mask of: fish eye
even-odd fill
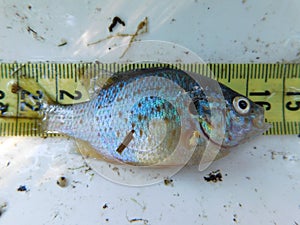
[[[233,99],[233,105],[236,112],[242,115],[243,115],[247,114],[250,110],[250,103],[248,99],[244,97],[238,96]]]

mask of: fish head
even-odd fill
[[[201,119],[200,126],[205,136],[213,143],[224,149],[234,147],[251,139],[261,134],[270,128],[271,124],[265,123],[264,108],[250,100],[249,98],[238,93],[226,86],[219,83],[220,90],[220,95],[213,97],[209,104],[209,115]],[[213,122],[216,124],[222,124],[217,129]],[[216,116],[212,116],[212,114],[217,114]]]
[[[264,111],[263,107],[255,103],[245,96],[242,95],[225,86],[226,85],[221,85],[221,87],[225,101],[226,108],[225,111],[225,123],[226,125],[224,139],[221,147],[229,148],[227,147],[233,147],[245,142],[261,134],[270,128],[270,124],[265,123]]]

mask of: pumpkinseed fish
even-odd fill
[[[127,72],[119,72],[111,76],[102,87],[95,98],[87,102],[71,105],[49,105],[44,108],[45,116],[43,122],[45,131],[62,133],[83,141],[88,142],[95,151],[104,158],[108,160],[132,165],[143,166],[170,164],[175,165],[184,163],[197,156],[196,152],[202,151],[210,144],[222,151],[236,146],[266,131],[270,126],[264,122],[264,111],[262,107],[224,85],[210,78],[176,69],[166,68],[135,69]]]

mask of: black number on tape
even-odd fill
[[[263,92],[250,92],[249,95],[252,96],[270,96],[271,95],[270,91],[267,90]]]
[[[22,90],[21,93],[21,97],[20,110],[23,111],[25,111],[27,107],[28,108],[33,111],[37,111],[41,110],[42,106],[41,102],[40,102],[43,97],[43,92],[39,90],[37,91],[36,92],[37,95],[34,95],[30,92],[26,90]],[[26,102],[26,97],[30,99],[30,103]]]
[[[3,99],[5,97],[5,93],[4,92],[0,90],[0,99]]]
[[[25,111],[26,106],[27,107],[31,110],[33,111],[37,111],[41,110],[41,105],[42,107],[41,103],[37,102],[36,105],[32,105],[26,102],[21,102],[21,111]]]
[[[6,104],[6,105],[0,102],[0,115],[3,115],[6,111],[7,113],[8,108],[8,104]],[[4,99],[5,95],[5,93],[4,92],[0,90],[0,99]]]
[[[300,101],[296,101],[293,103],[290,101],[286,103],[286,108],[291,111],[296,111],[300,109]],[[289,96],[293,96],[300,95],[300,92],[287,92],[286,95]],[[293,106],[294,105],[296,106]]]
[[[293,104],[291,101],[289,102],[287,102],[286,107],[287,109],[292,111],[296,111],[300,109],[300,101],[295,101],[295,106],[292,106]]]
[[[74,100],[78,100],[81,99],[82,95],[82,94],[81,92],[76,90],[75,93],[75,95],[73,95],[68,92],[64,90],[60,90],[60,100],[64,100],[64,97],[65,95]]]
[[[6,105],[0,102],[0,115],[3,115],[6,111],[7,113],[8,108],[8,104],[6,104]]]
[[[26,97],[26,95],[31,98],[35,100],[39,100],[42,99],[43,95],[43,94],[42,92],[38,90],[36,93],[38,94],[36,95],[34,95],[30,92],[26,90],[22,90],[21,94],[21,98],[23,101]]]

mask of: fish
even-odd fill
[[[215,152],[211,155],[215,158],[233,148],[261,134],[271,126],[265,122],[263,108],[245,96],[238,93],[221,83],[208,77],[174,68],[164,67],[145,68],[113,73],[103,85],[93,99],[82,103],[70,105],[50,104],[43,107],[43,120],[42,125],[45,132],[55,132],[67,135],[88,144],[95,152],[99,156],[106,161],[137,166],[183,165],[191,161],[198,162],[203,155]],[[214,151],[210,150],[213,145]]]

